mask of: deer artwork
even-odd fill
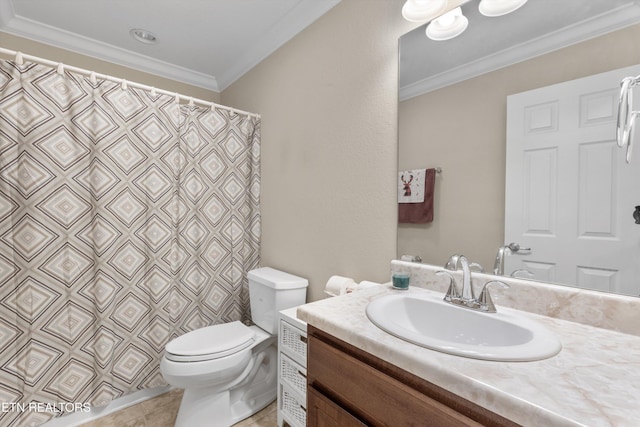
[[[412,182],[414,178],[413,174],[408,175],[411,176],[407,182],[405,179],[404,173],[401,177],[401,179],[404,184],[403,188],[404,190],[404,196],[407,197],[411,196],[411,182]]]

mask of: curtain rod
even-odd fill
[[[38,63],[49,66],[57,69],[61,74],[65,69],[77,73],[89,76],[93,82],[97,78],[121,84],[124,90],[129,86],[144,90],[155,94],[159,93],[171,96],[175,96],[176,102],[180,102],[180,100],[188,101],[189,106],[197,103],[211,108],[215,107],[239,114],[260,119],[261,115],[233,108],[196,98],[138,83],[134,82],[130,82],[124,79],[107,75],[49,60],[0,47],[0,54],[14,57],[17,64],[22,65],[25,60]]]

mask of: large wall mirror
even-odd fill
[[[518,10],[502,17],[488,18],[478,13],[478,1],[472,0],[461,7],[470,24],[462,35],[447,41],[432,41],[425,36],[425,25],[400,38],[399,127],[399,171],[439,166],[441,173],[436,176],[433,222],[426,224],[398,224],[398,255],[416,255],[429,264],[444,265],[450,255],[460,253],[492,270],[498,248],[510,243],[505,241],[505,190],[507,123],[507,96],[640,64],[640,0],[530,0]],[[640,295],[640,282],[636,288],[620,293]],[[628,167],[640,168],[639,158]],[[640,246],[640,224],[635,228]],[[569,280],[561,284],[577,286]]]

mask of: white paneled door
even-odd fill
[[[507,124],[505,244],[513,242],[531,250],[505,257],[505,275],[521,268],[527,270],[540,280],[576,285],[583,288],[638,295],[640,276],[640,225],[636,224],[632,215],[636,206],[640,204],[640,162],[626,164],[623,151],[616,146],[616,119],[621,78],[640,74],[640,66],[634,66],[509,96],[507,103]]]

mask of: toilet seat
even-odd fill
[[[255,340],[255,334],[253,330],[237,320],[233,322],[210,326],[194,330],[183,335],[173,340],[166,345],[165,357],[169,360],[177,362],[192,362],[212,360],[235,354],[252,346]]]

